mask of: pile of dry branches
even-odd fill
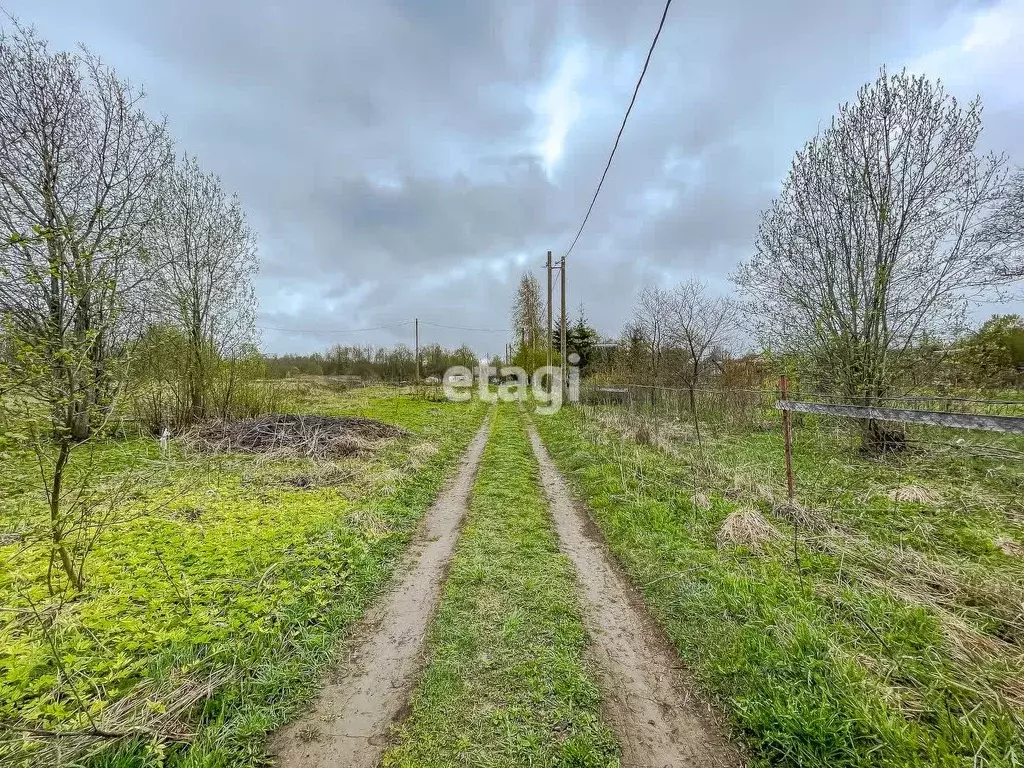
[[[185,443],[203,453],[222,453],[231,452],[261,454],[272,454],[283,457],[324,458],[353,455],[368,449],[379,441],[403,436],[409,433],[398,427],[365,417],[338,417],[286,414],[273,414],[256,418],[234,421],[216,420],[204,423],[185,436]]]

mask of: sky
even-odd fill
[[[586,212],[661,15],[663,0],[403,0],[278,2],[211,0],[141,3],[134,0],[0,0],[7,13],[33,26],[59,50],[83,43],[147,93],[148,111],[166,116],[180,152],[193,154],[239,196],[258,235],[262,266],[256,282],[263,349],[273,353],[318,351],[334,343],[387,345],[413,342],[412,318],[421,319],[421,343],[469,344],[482,355],[503,352],[515,286],[526,269],[543,281],[545,252],[562,256]],[[795,152],[884,65],[937,76],[961,102],[980,94],[985,106],[983,148],[1007,153],[1012,163],[1024,166],[1024,0],[986,2],[802,0],[679,2],[673,5],[600,198],[567,266],[569,315],[575,317],[581,303],[589,320],[603,335],[617,336],[641,287],[697,277],[726,293],[731,271],[752,253],[759,215],[777,191]]]

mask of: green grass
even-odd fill
[[[613,735],[599,719],[599,696],[585,652],[587,638],[579,614],[571,565],[558,551],[538,477],[538,471],[520,416],[512,405],[501,404],[473,492],[470,511],[428,641],[430,662],[412,701],[411,713],[398,732],[398,743],[387,752],[383,764],[391,768],[426,768],[430,766],[618,766]]]
[[[906,455],[873,459],[858,455],[855,439],[837,436],[809,420],[806,428],[795,427],[793,456],[800,500],[812,507],[834,510],[836,516],[878,542],[897,542],[935,555],[972,558],[995,570],[1012,570],[1016,560],[1005,555],[993,542],[1000,537],[1021,537],[1024,533],[1024,462],[1009,460],[993,460],[950,446],[910,451]],[[725,435],[712,445],[718,462],[724,467],[763,466],[768,461],[782,469],[779,433],[759,433],[747,435]],[[922,486],[937,493],[942,503],[893,502],[885,492],[906,485]],[[988,442],[1024,451],[1024,439],[993,434]],[[946,430],[945,441],[976,438],[978,433],[954,432]],[[938,438],[944,430],[929,430],[930,437]]]
[[[68,676],[62,675],[38,625],[15,612],[0,612],[0,721],[18,721],[41,729],[66,730],[84,726],[83,704],[95,716],[137,690],[141,681],[164,681],[221,670],[225,681],[214,696],[184,717],[198,732],[190,748],[129,743],[103,753],[93,764],[105,766],[238,766],[262,764],[264,733],[291,717],[316,688],[319,672],[331,662],[339,638],[386,580],[397,557],[483,418],[484,405],[436,403],[393,393],[362,393],[356,400],[325,390],[313,392],[301,410],[368,415],[407,427],[413,434],[368,457],[343,460],[328,467],[340,480],[323,487],[299,490],[280,481],[293,473],[318,471],[310,461],[268,461],[239,456],[210,459],[174,459],[155,485],[139,487],[131,503],[150,511],[143,517],[107,531],[86,566],[87,592],[65,605],[50,630]],[[0,545],[0,607],[25,608],[27,598],[46,606],[44,543]],[[43,499],[26,484],[32,470],[30,456],[7,456],[0,519],[6,530],[38,530]],[[102,458],[92,468],[99,479],[116,477],[137,454],[153,456],[155,441],[103,445]],[[154,711],[174,703],[148,695],[137,703]],[[33,762],[22,750],[5,753],[0,745],[0,760]]]
[[[684,433],[664,451],[624,441],[620,424],[582,420],[576,409],[563,409],[557,416],[535,420],[552,456],[591,506],[597,524],[694,674],[718,701],[748,742],[755,763],[794,766],[1018,766],[1024,763],[1023,702],[1019,699],[1022,645],[1013,627],[1020,625],[1021,561],[999,552],[994,543],[1001,535],[1021,538],[1019,510],[1022,471],[990,461],[937,454],[884,461],[865,459],[824,431],[800,431],[795,454],[801,501],[842,530],[836,535],[799,530],[798,565],[792,549],[793,526],[771,513],[784,494],[778,433],[724,434],[708,441],[712,470],[698,476],[710,508],[693,503],[692,438]],[[716,546],[716,535],[726,515],[740,508],[758,508],[783,537],[760,552],[745,546]],[[938,504],[891,502],[885,492],[906,483],[925,485],[943,498]],[[888,562],[917,564],[917,571],[885,570]],[[963,632],[950,632],[958,620]]]

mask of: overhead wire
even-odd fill
[[[337,329],[286,328],[282,327],[257,325],[258,329],[265,330],[292,333],[332,334],[365,332],[386,329],[412,326],[416,322],[414,319],[395,323],[359,328]],[[507,333],[511,330],[507,328],[485,328],[443,324],[424,320],[419,320],[420,325],[452,330],[488,333]]]
[[[665,24],[672,0],[667,0],[639,77],[599,182],[582,222],[565,254],[567,258],[575,247],[589,219],[608,173],[650,63],[653,53]],[[290,328],[256,325],[261,330],[286,333],[334,334],[357,333],[403,327],[415,324],[413,319],[403,322],[360,328],[338,329],[316,329]],[[475,328],[420,321],[424,325],[445,329],[487,333],[509,333],[512,329]]]
[[[655,48],[665,23],[672,0],[667,0],[656,32],[650,47],[631,99],[621,124],[609,157],[586,214],[570,246],[565,254],[565,259],[570,255],[579,239],[593,210],[619,144],[632,109],[636,101],[638,93],[651,60]]]
[[[431,321],[420,320],[420,325],[424,325],[439,328],[453,330],[490,333],[509,333],[512,329],[504,328],[483,328],[448,325],[430,322]]]
[[[291,333],[335,334],[365,332],[413,325],[414,320],[408,320],[402,322],[376,326],[360,328],[338,329],[313,329],[287,328],[256,325],[261,330],[266,330]]]

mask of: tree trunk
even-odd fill
[[[904,450],[907,446],[907,436],[903,426],[892,422],[885,422],[874,419],[863,419],[861,423],[861,452],[868,454],[881,454],[898,452]]]
[[[90,435],[91,427],[89,415],[89,409],[84,402],[80,401],[76,403],[70,427],[71,437],[77,441],[84,441],[88,439]]]
[[[71,370],[70,388],[72,395],[71,400],[73,408],[71,422],[68,426],[74,440],[81,441],[88,439],[91,429],[91,416],[95,393],[93,382],[93,371],[91,366],[83,370]],[[95,359],[94,339],[90,338],[92,315],[91,298],[87,278],[79,276],[78,281],[80,285],[79,290],[82,295],[76,297],[77,301],[73,323],[72,343],[78,348],[85,350],[85,356],[90,363]]]
[[[49,503],[50,511],[50,530],[53,548],[52,558],[55,554],[60,560],[62,568],[75,588],[80,591],[83,586],[82,574],[74,568],[71,556],[63,539],[63,532],[61,527],[60,512],[63,475],[70,457],[71,447],[65,438],[61,445],[54,465]],[[53,592],[51,583],[50,588],[51,596]]]

